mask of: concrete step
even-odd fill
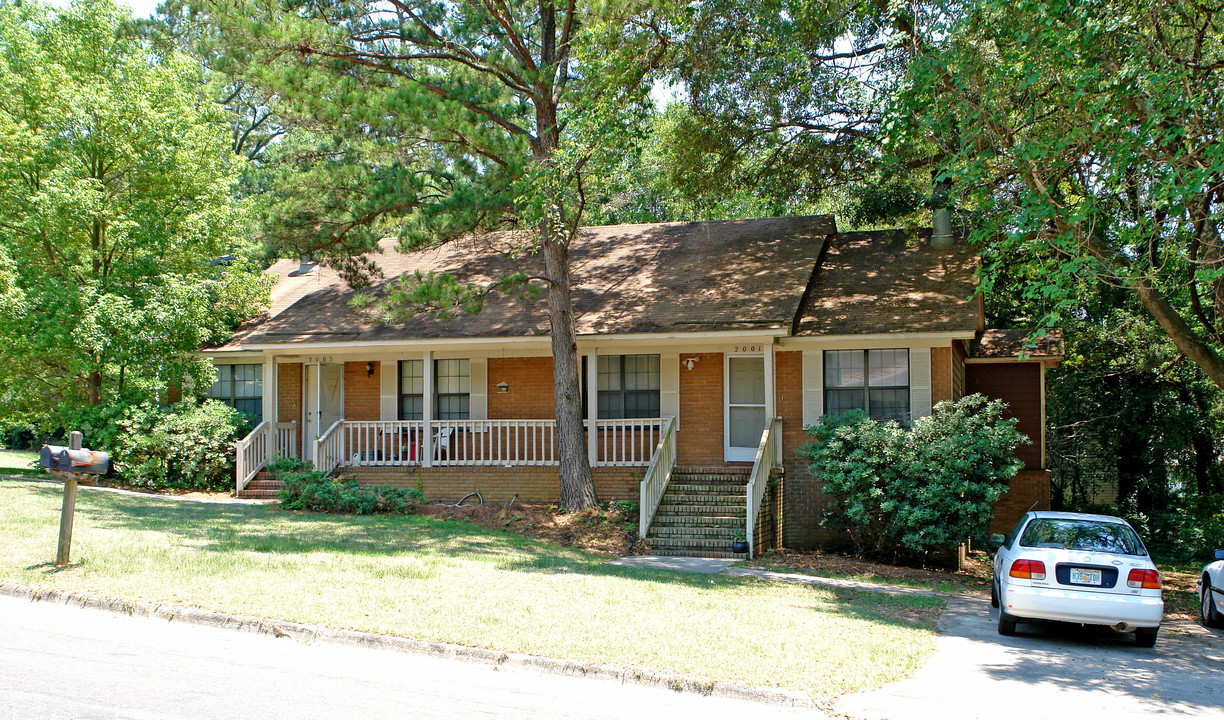
[[[653,524],[648,533],[648,538],[695,539],[700,540],[723,539],[729,542],[733,540],[737,532],[743,532],[742,522],[738,527],[713,527],[691,526],[670,527]]]
[[[747,559],[747,553],[734,553],[727,551],[708,551],[704,550],[682,551],[650,548],[649,554],[668,557],[695,557],[739,559],[743,560]]]
[[[259,490],[243,489],[238,495],[239,499],[278,500],[278,490]]]
[[[675,494],[667,492],[661,500],[661,504],[678,505],[711,506],[744,506],[746,500],[744,496],[735,497],[717,494]]]
[[[732,538],[686,538],[654,537],[648,535],[647,541],[650,546],[655,549],[707,551],[729,552],[732,544]]]
[[[715,516],[720,517],[738,514],[742,516],[746,513],[746,507],[744,503],[730,504],[701,505],[686,503],[672,503],[662,502],[658,508],[656,514],[690,516]]]
[[[732,496],[737,495],[743,497],[746,493],[746,485],[733,484],[712,484],[678,483],[674,481],[669,482],[666,491],[667,493],[690,494],[719,494]]]
[[[245,489],[254,490],[278,490],[284,487],[284,484],[278,480],[268,478],[262,479],[257,477],[248,483]]]

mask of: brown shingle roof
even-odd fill
[[[890,231],[839,233],[833,239],[802,308],[796,332],[800,336],[870,334],[912,332],[975,332],[979,328],[980,315],[978,298],[974,297],[979,260],[975,251],[963,241],[948,249],[931,249],[926,240],[929,229],[915,239],[898,230]]]
[[[1018,358],[1023,354],[1035,360],[1060,358],[1064,356],[1063,333],[1061,328],[1044,329],[1044,336],[1037,337],[1033,335],[1043,331],[1035,329],[992,329],[984,331],[979,338],[972,341],[970,349],[970,357],[995,359],[1010,358]]]
[[[837,230],[830,216],[716,222],[643,224],[584,228],[570,249],[576,331],[580,334],[596,334],[719,330],[790,325],[827,237]],[[458,311],[445,321],[423,312],[403,322],[376,323],[348,303],[355,293],[331,270],[322,268],[295,278],[298,262],[284,260],[269,269],[278,278],[269,312],[238,330],[225,348],[296,342],[370,341],[449,337],[503,337],[545,335],[548,329],[545,298],[521,299],[493,291],[482,311],[472,316]],[[501,251],[511,246],[513,236],[496,234],[451,243],[436,249],[409,253],[395,252],[393,241],[383,241],[383,253],[375,258],[388,279],[376,282],[371,291],[379,293],[392,278],[417,270],[453,273],[460,281],[483,285],[516,269],[539,275],[540,257],[513,259]]]

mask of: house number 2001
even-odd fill
[[[760,352],[763,346],[757,345],[750,345],[748,346],[734,346],[734,353],[745,353]]]

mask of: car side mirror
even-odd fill
[[[1217,549],[1214,553],[1214,558],[1217,560],[1224,560],[1224,549]]]
[[[990,535],[989,540],[992,546],[996,547],[996,548],[1001,546],[1005,543],[1006,537],[1003,533],[995,533]]]

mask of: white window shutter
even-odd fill
[[[680,402],[679,398],[680,370],[679,353],[661,353],[660,358],[660,416],[665,418],[670,416],[677,418],[677,427],[679,423]]]
[[[470,376],[470,396],[469,401],[470,419],[479,420],[488,419],[487,358],[471,358],[469,362]]]
[[[926,347],[914,347],[910,349],[910,370],[911,420],[931,414],[932,399],[931,390],[931,350]]]
[[[392,360],[380,362],[380,402],[379,419],[385,421],[393,421],[398,419],[398,392],[399,370],[398,361]]]
[[[805,427],[816,424],[824,413],[823,394],[823,352],[819,350],[813,351],[804,351],[802,355],[802,422]]]

